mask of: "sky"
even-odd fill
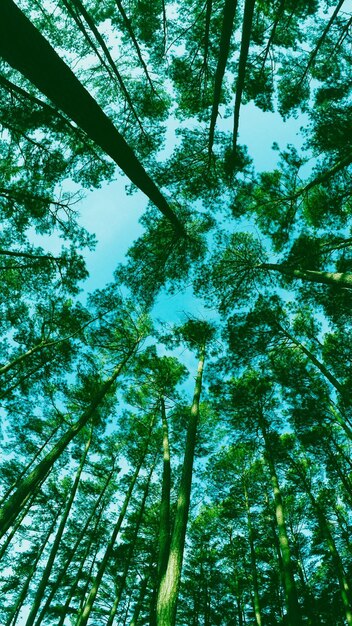
[[[98,242],[95,251],[86,253],[86,261],[90,276],[83,287],[89,292],[97,288],[103,288],[106,283],[111,281],[117,264],[123,262],[129,246],[139,237],[143,230],[138,221],[148,205],[148,199],[139,191],[128,197],[124,187],[129,183],[128,179],[117,172],[115,182],[103,184],[101,189],[89,191],[84,199],[76,206],[81,216],[78,222],[90,232],[96,234]],[[277,113],[262,112],[252,102],[241,108],[239,143],[247,145],[257,171],[271,170],[276,165],[278,153],[270,148],[275,140],[283,150],[289,142],[300,148],[303,143],[301,128],[304,118],[283,121]],[[162,156],[167,156],[172,150],[175,140],[175,129],[178,121],[173,120],[167,131],[167,142]],[[232,118],[218,118],[218,126],[219,130],[231,130]],[[183,293],[170,297],[170,306],[182,309]]]

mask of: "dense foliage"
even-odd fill
[[[352,124],[352,13],[348,0],[176,0],[15,0],[0,0],[0,211],[2,228],[0,234],[0,354],[2,441],[0,468],[0,623],[4,626],[245,626],[352,626],[352,404],[350,396],[352,377],[351,309],[352,301]],[[110,258],[115,281],[87,295],[85,288],[87,250],[93,251],[97,240],[81,226],[79,211],[85,191],[107,185],[116,175],[116,166],[150,202],[141,220],[144,232],[130,247],[123,265]],[[280,136],[272,136],[276,166],[258,172],[248,146],[241,144],[241,125],[249,103],[256,108],[259,125],[269,111],[282,120],[303,119],[302,141],[283,146]],[[184,317],[165,316],[165,297],[184,293]],[[168,131],[176,126],[176,137],[163,153]]]

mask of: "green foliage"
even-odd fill
[[[166,549],[184,502],[178,495],[180,481],[192,489],[183,561],[176,625],[339,626],[352,623],[351,556],[352,487],[351,322],[352,292],[347,283],[352,266],[350,167],[352,160],[350,49],[351,17],[347,3],[295,0],[255,1],[252,24],[244,24],[244,2],[237,2],[234,25],[224,50],[221,37],[225,2],[218,0],[168,2],[144,0],[66,0],[56,3],[20,0],[16,5],[54,48],[99,107],[89,132],[66,116],[57,97],[51,101],[7,62],[1,62],[0,91],[0,278],[0,393],[2,428],[0,479],[3,535],[0,546],[1,624],[33,626],[28,616],[39,598],[34,625],[62,626],[80,621],[84,602],[102,572],[89,621],[111,625],[113,604],[116,623],[164,625],[156,615],[163,529]],[[116,175],[111,157],[114,131],[128,144],[117,151],[137,189],[134,167],[140,167],[154,203],[140,219],[145,232],[130,246],[125,260],[115,271],[115,281],[86,296],[86,252],[95,250],[95,236],[82,228],[79,212],[83,191],[103,186]],[[247,102],[262,111],[272,111],[282,121],[302,115],[304,145],[282,145],[282,137],[272,137],[277,163],[257,172],[249,147],[243,144]],[[207,356],[202,396],[196,403],[198,433],[190,416],[195,376],[194,357]],[[177,311],[164,311],[162,323],[158,319],[165,294],[188,294],[193,290],[179,323]],[[94,132],[105,113],[109,131],[97,147]],[[7,28],[12,0],[4,0],[0,10],[0,29]],[[308,281],[341,272],[347,280],[333,285]],[[74,479],[90,434],[91,442],[76,488]],[[240,57],[242,32],[249,38],[249,53]],[[42,80],[58,84],[48,64]],[[290,585],[297,597],[298,612],[293,615]],[[117,524],[120,530],[106,553]],[[261,141],[261,127],[251,133]],[[175,129],[175,141],[164,142]]]

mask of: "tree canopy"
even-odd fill
[[[257,626],[352,626],[352,403],[350,395],[352,376],[351,310],[352,304],[352,124],[352,12],[349,0],[176,0],[15,0],[0,0],[0,274],[0,397],[1,435],[0,480],[0,624],[7,626]],[[86,191],[91,190],[97,225],[102,217],[94,192],[123,174],[127,194],[115,199],[116,211],[125,214],[125,195],[141,191],[148,204],[139,222],[144,232],[131,241],[125,259],[105,258],[113,280],[88,293],[87,252],[94,256],[96,233],[83,227]],[[294,118],[302,126],[287,145],[277,128],[285,129]],[[247,144],[245,128],[249,110],[254,121]],[[118,251],[124,232],[111,232]],[[266,154],[267,166],[258,168],[258,155]],[[176,295],[183,311],[175,311]]]

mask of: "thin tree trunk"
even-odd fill
[[[239,115],[243,90],[244,86],[246,67],[249,49],[251,34],[253,17],[254,13],[255,0],[245,0],[243,21],[241,41],[241,45],[236,90],[234,110],[233,148],[233,154],[236,155],[238,130],[239,124]]]
[[[64,532],[67,520],[69,516],[73,502],[76,495],[84,466],[92,440],[92,425],[90,432],[81,461],[78,468],[72,488],[63,513],[61,519],[47,562],[40,581],[37,587],[36,591],[30,612],[26,622],[25,626],[33,626],[37,614],[45,591],[60,544],[62,536]]]
[[[76,623],[76,626],[86,626],[92,610],[99,588],[102,579],[107,565],[111,556],[116,540],[121,528],[132,494],[135,485],[144,462],[147,452],[151,433],[153,428],[154,418],[153,419],[150,428],[149,435],[140,460],[132,476],[130,484],[126,495],[117,521],[115,525],[111,536],[92,586],[86,602],[81,613],[80,614]]]
[[[141,583],[139,589],[139,593],[136,604],[134,609],[132,618],[129,626],[137,626],[138,620],[139,620],[139,616],[143,607],[143,604],[150,577],[149,573],[144,578]]]
[[[282,559],[282,565],[283,569],[282,574],[286,599],[287,615],[287,626],[300,626],[302,622],[298,600],[296,586],[293,574],[292,560],[287,531],[285,517],[283,502],[273,457],[273,452],[263,415],[260,419],[260,427],[265,445],[265,456],[273,489],[275,506],[275,513],[279,537],[280,550]]]
[[[90,534],[90,538],[86,547],[83,560],[81,566],[76,574],[75,580],[72,587],[76,588],[85,560],[90,552],[91,546],[94,540],[94,533],[98,526],[104,509],[104,503],[97,514],[97,511],[105,495],[106,490],[109,485],[115,470],[115,461],[114,464],[108,475],[97,500],[83,527],[77,537],[74,545],[68,554],[65,560],[65,564],[54,583],[37,620],[34,626],[40,626],[55,595],[58,590],[75,555],[78,548],[86,536],[89,527],[93,519],[95,519],[95,523]],[[72,596],[71,593],[69,600]]]
[[[92,557],[91,563],[89,566],[87,573],[85,573],[86,582],[82,590],[77,591],[76,595],[79,599],[78,606],[80,607],[76,610],[82,609],[92,576],[93,569],[95,565],[97,557],[102,548],[99,542],[92,548],[95,538],[94,534],[99,524],[103,511],[103,507],[102,507],[92,530],[91,535],[80,560],[79,567],[77,571],[73,582],[69,589],[69,591],[65,603],[62,608],[62,612],[58,626],[63,626],[70,607],[71,602],[82,578],[82,574],[87,561],[88,557]]]
[[[221,91],[223,79],[229,54],[231,37],[233,29],[233,24],[237,6],[237,0],[225,0],[223,15],[222,26],[219,51],[214,83],[214,92],[209,133],[209,145],[208,149],[209,157],[211,157],[216,123],[220,101]]]
[[[154,94],[158,95],[157,94],[152,81],[149,75],[148,69],[144,60],[137,40],[134,33],[131,22],[126,13],[122,4],[121,0],[115,0],[118,8],[122,17],[127,31],[132,41],[143,69],[146,77]],[[164,33],[164,39],[165,37],[165,31]]]
[[[298,82],[291,87],[292,94],[301,86],[309,70],[313,64],[318,53],[330,29],[345,1],[346,0],[339,0],[339,1],[332,14],[325,28],[314,49],[310,54],[308,62],[303,73]]]
[[[119,588],[115,599],[107,620],[106,626],[112,626],[124,591],[129,570],[137,540],[138,534],[144,513],[146,501],[149,493],[150,482],[155,468],[155,460],[151,467],[146,483],[140,508],[130,543],[131,543],[129,548],[121,578],[119,582]]]
[[[293,336],[290,332],[285,329],[279,324],[277,322],[276,326],[277,325],[286,337],[308,357],[308,358],[319,370],[342,396],[343,397],[345,396],[345,392],[343,387],[339,381],[332,375],[325,365],[316,358],[314,354]]]
[[[144,130],[132,100],[125,85],[124,81],[116,65],[104,40],[89,13],[85,8],[81,0],[70,0],[70,3],[66,0],[62,0],[71,16],[72,16],[83,35],[86,39],[113,80],[116,79],[121,90],[143,134],[145,134]],[[101,47],[107,60],[108,64],[107,65],[94,43],[87,32],[78,14],[81,14]],[[71,7],[75,6],[75,10]]]
[[[205,345],[201,350],[190,417],[188,425],[184,460],[180,485],[178,495],[174,526],[171,541],[170,550],[166,572],[161,581],[158,594],[157,605],[157,626],[175,626],[177,603],[182,567],[186,532],[190,502],[192,478],[197,429],[199,418],[199,409],[205,354]]]
[[[257,570],[256,554],[255,550],[253,530],[252,526],[250,509],[247,486],[245,480],[243,484],[244,490],[245,502],[247,517],[248,540],[249,540],[251,560],[251,569],[253,588],[253,600],[255,616],[257,626],[262,626],[262,622],[260,602],[258,579]]]
[[[52,347],[71,339],[81,333],[85,328],[98,319],[99,318],[94,318],[85,324],[73,333],[62,338],[55,340],[49,341],[42,341],[38,344],[24,353],[14,359],[10,362],[0,368],[0,375],[5,373],[23,361],[36,352],[43,349],[48,347]]]
[[[346,167],[352,163],[352,152],[349,152],[346,156],[341,159],[330,168],[324,171],[319,174],[312,180],[303,187],[299,188],[293,195],[286,198],[293,201],[304,195],[311,189],[318,185],[326,182],[336,174]]]
[[[265,50],[264,55],[259,74],[262,74],[264,70],[266,61],[275,36],[278,25],[282,16],[284,12],[286,0],[281,0],[276,14],[274,23],[272,27],[271,31]]]
[[[26,478],[24,478],[14,494],[9,498],[0,511],[0,539],[14,521],[31,494],[35,492],[38,486],[49,472],[56,461],[61,455],[71,441],[82,429],[95,414],[96,410],[112,387],[123,368],[136,349],[136,343],[123,360],[115,369],[111,377],[103,384],[88,408],[84,412],[81,417],[59,440],[52,449],[38,464]]]
[[[158,565],[158,583],[159,585],[166,571],[170,546],[170,506],[171,476],[170,453],[169,445],[168,426],[164,398],[160,398],[161,407],[161,411],[163,435],[163,463],[162,486],[162,491],[160,509],[159,542]]]
[[[352,626],[352,595],[342,561],[337,549],[334,539],[324,514],[313,494],[305,476],[301,472],[301,477],[307,494],[311,502],[312,507],[315,512],[321,531],[325,539],[333,560],[339,584],[342,601],[348,626]]]
[[[133,151],[122,136],[89,93],[79,81],[70,69],[40,33],[18,8],[12,0],[2,0],[0,7],[0,55],[13,67],[18,70],[84,131],[95,142],[109,155],[128,177],[155,205],[172,224],[179,235],[184,235],[184,228],[165,198],[145,170]]]
[[[11,493],[18,485],[23,477],[27,472],[40,455],[45,447],[47,446],[50,441],[55,435],[61,426],[59,424],[51,433],[42,445],[37,451],[35,455],[19,475],[17,479],[7,490],[1,499],[0,504],[4,503]]]
[[[18,518],[16,522],[13,526],[5,541],[1,547],[0,552],[0,561],[1,561],[7,550],[14,536],[18,529],[21,525],[24,519],[33,505],[35,501],[35,495],[27,503],[26,507],[24,507],[22,514]]]
[[[4,626],[10,626],[16,622],[18,616],[27,595],[28,589],[42,555],[48,543],[50,537],[55,527],[56,523],[56,519],[54,519],[38,551],[31,567],[28,575],[20,593],[14,608],[9,618]]]

